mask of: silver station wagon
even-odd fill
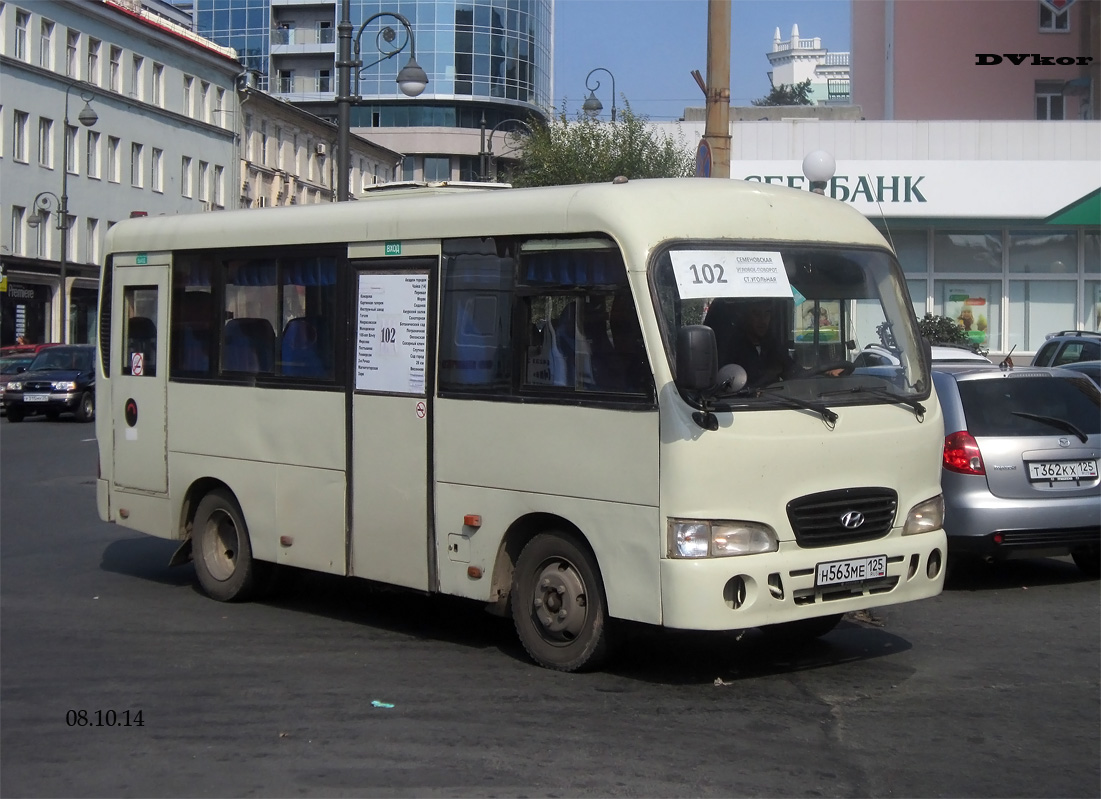
[[[1101,451],[1101,400],[1097,386],[1080,373],[1056,368],[1000,368],[996,366],[934,365],[933,379],[945,417],[942,482],[950,557],[977,556],[990,561],[1018,558],[1071,555],[1084,574],[1097,577],[1101,563],[1101,493],[1097,464]]]

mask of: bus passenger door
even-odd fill
[[[168,364],[168,291],[169,257],[166,253],[127,258],[132,262],[145,258],[148,263],[138,266],[117,266],[113,278],[110,335],[109,374],[110,396],[98,398],[98,413],[110,415],[113,432],[114,462],[114,483],[118,487],[163,493],[167,491],[166,389]],[[127,262],[122,258],[116,258],[116,264]]]
[[[435,550],[430,507],[432,468],[428,453],[432,406],[432,323],[438,258],[403,258],[354,262],[352,359],[351,442],[351,477],[350,573],[358,577],[425,590],[435,589]]]

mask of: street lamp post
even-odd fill
[[[600,113],[604,107],[595,94],[595,90],[600,88],[600,80],[595,81],[595,86],[589,86],[590,79],[595,72],[603,71],[611,78],[612,86],[612,97],[611,120],[614,124],[616,120],[615,91],[615,82],[614,75],[606,68],[599,67],[590,71],[587,76],[585,82],[585,87],[590,90],[590,94],[583,103],[582,110],[586,113],[594,117]]]
[[[338,48],[336,67],[338,72],[337,89],[337,197],[339,201],[350,200],[349,183],[350,159],[350,106],[359,103],[358,84],[361,71],[376,65],[402,52],[408,44],[411,58],[398,73],[396,80],[401,91],[409,97],[420,96],[429,82],[426,73],[415,60],[415,37],[410,23],[407,18],[397,12],[380,12],[366,18],[353,38],[350,8],[351,0],[342,0],[341,20],[338,24]],[[396,19],[405,29],[406,39],[398,48],[386,49],[383,44],[391,45],[397,37],[394,29],[388,26],[383,27],[376,36],[376,48],[383,57],[364,67],[360,55],[360,40],[368,24],[383,17]],[[354,69],[357,91],[353,95],[351,84]],[[351,52],[354,37],[354,58]]]
[[[487,134],[486,122],[483,111],[480,125],[481,131],[481,142],[479,154],[480,160],[480,169],[479,178],[483,183],[491,178],[496,179],[496,170],[492,162],[493,155],[492,146],[493,134],[503,125],[507,123],[513,123],[526,129],[529,136],[534,135],[531,127],[524,121],[513,118],[502,120],[492,127]],[[518,131],[507,131],[514,134]],[[489,175],[491,167],[493,174]]]
[[[98,116],[90,106],[90,102],[94,95],[89,86],[79,81],[74,81],[66,88],[62,140],[62,187],[60,197],[48,191],[39,192],[33,202],[35,212],[28,220],[28,225],[35,228],[45,220],[45,214],[52,210],[56,210],[57,220],[56,226],[60,233],[59,282],[59,315],[61,343],[69,343],[67,313],[68,309],[67,274],[70,223],[68,211],[68,187],[69,161],[68,133],[69,127],[69,101],[70,91],[75,87],[80,86],[80,96],[85,105],[78,115],[78,120],[84,127],[90,127],[98,121]]]

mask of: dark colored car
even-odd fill
[[[1061,366],[1060,368],[1072,370],[1087,375],[1097,384],[1101,387],[1101,360],[1089,360],[1087,361],[1079,361]]]
[[[0,354],[0,413],[4,413],[2,403],[5,387],[8,380],[13,379],[18,375],[26,372],[36,356],[34,353],[24,353],[20,352],[11,354]]]
[[[62,345],[43,350],[35,358],[27,370],[6,382],[2,402],[8,422],[20,422],[28,415],[43,414],[52,420],[64,413],[73,413],[80,422],[91,422],[95,417],[95,347],[91,345]]]
[[[1016,558],[1070,555],[1085,574],[1096,577],[1101,569],[1101,481],[1097,472],[1101,451],[1101,393],[1091,380],[1071,370],[1028,367],[1014,369],[933,365],[933,380],[946,420],[941,479],[945,506],[945,524],[950,558],[976,556],[992,561]]]
[[[1086,331],[1069,331],[1065,330],[1047,335],[1044,342],[1032,360],[1032,366],[1058,367],[1071,363],[1101,359],[1101,333]]]
[[[28,355],[35,356],[43,350],[51,347],[58,346],[58,343],[43,343],[39,344],[19,344],[11,345],[0,348],[0,358],[16,355]]]

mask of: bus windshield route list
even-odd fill
[[[358,306],[356,380],[356,390],[398,394],[423,394],[425,390],[425,371],[428,300],[428,276],[424,274],[399,273],[395,274],[361,274],[358,283]]]

